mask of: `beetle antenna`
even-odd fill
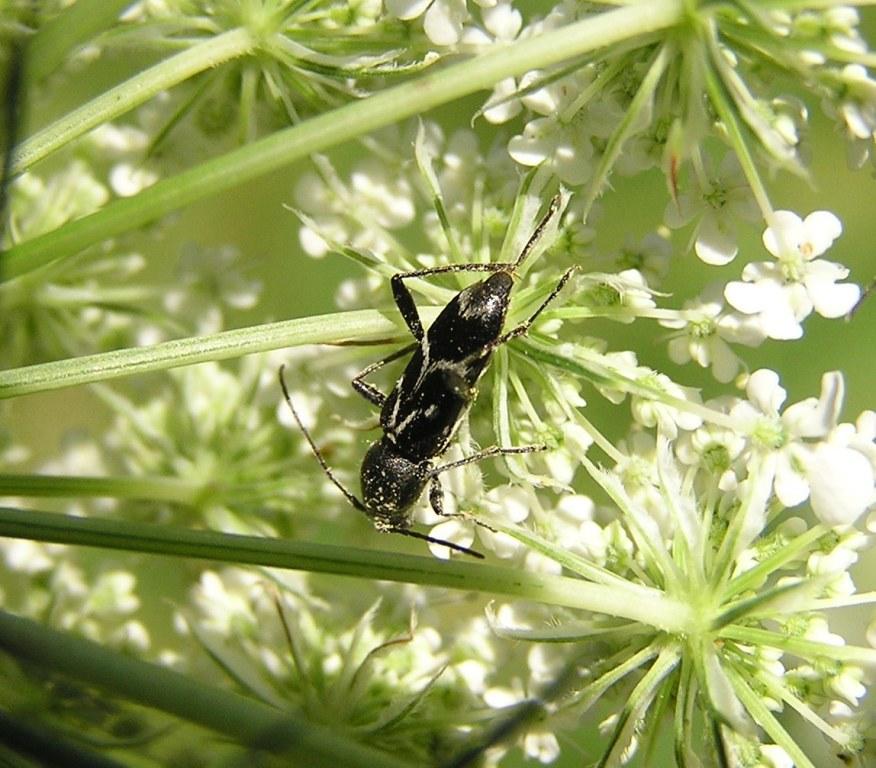
[[[285,364],[279,367],[279,381],[288,406],[299,428],[309,444],[312,451],[326,475],[356,509],[367,514],[367,507],[340,482],[328,465],[319,449],[295,409],[284,378],[284,372]]]
[[[398,528],[392,528],[387,530],[393,533],[397,533],[447,547],[451,549],[474,557],[480,559],[484,559],[484,555],[472,549],[454,543],[449,541],[440,539],[408,529]]]
[[[516,260],[513,264],[512,271],[516,271],[526,260],[534,249],[548,224],[560,207],[561,201],[561,195],[558,193],[552,198],[547,211],[535,228],[532,234]]]

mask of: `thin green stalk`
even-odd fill
[[[481,563],[439,560],[435,558],[269,538],[247,536],[96,518],[92,519],[0,506],[0,536],[41,541],[290,569],[459,589],[512,597],[572,608],[583,609],[643,622],[666,631],[681,631],[689,621],[688,607],[665,596],[655,595],[646,600],[630,601],[629,590],[591,584],[582,580]]]
[[[757,164],[750,151],[737,116],[739,111],[733,105],[732,98],[728,93],[729,86],[717,76],[713,68],[707,66],[703,71],[710,102],[726,128],[730,142],[763,216],[768,223],[773,219],[773,209],[757,168]],[[721,63],[722,51],[716,49],[714,41],[710,39],[706,44],[712,49],[712,56],[717,68]],[[754,129],[748,126],[753,133]]]
[[[527,337],[520,344],[524,354],[533,360],[570,373],[583,380],[590,381],[597,385],[604,383],[646,399],[655,399],[665,404],[669,404],[682,411],[699,415],[704,421],[733,429],[734,425],[730,417],[707,406],[675,396],[656,386],[646,378],[638,379],[630,378],[612,366],[601,353],[595,352],[579,347],[576,353],[579,359],[574,359],[556,353],[556,345],[552,347],[533,337]],[[579,361],[586,360],[586,365]]]
[[[208,39],[166,59],[110,89],[23,141],[12,155],[12,174],[19,174],[66,144],[90,130],[127,112],[151,98],[161,91],[168,89],[199,73],[249,53],[255,48],[255,42],[246,28],[237,28]]]
[[[174,477],[74,476],[31,474],[0,474],[0,496],[79,498],[99,498],[140,499],[193,505],[204,489],[198,484]]]
[[[876,649],[845,645],[839,646],[829,645],[824,642],[808,640],[750,626],[728,625],[721,628],[717,634],[719,638],[734,640],[743,644],[754,644],[772,647],[800,657],[808,661],[813,658],[822,657],[830,660],[876,667]]]
[[[161,181],[134,196],[114,201],[98,212],[66,224],[56,230],[11,248],[1,257],[2,277],[7,280],[74,253],[92,244],[141,226],[181,207],[279,169],[299,159],[483,89],[503,79],[531,69],[544,68],[625,39],[664,29],[683,18],[682,0],[654,0],[649,4],[621,7],[533,37],[443,69],[430,71],[418,78],[308,120]]]
[[[342,344],[351,340],[361,343],[391,340],[401,335],[400,321],[395,322],[376,310],[361,310],[283,321],[165,342],[147,347],[135,347],[28,366],[0,372],[0,399],[13,397],[104,380],[209,361],[221,360],[264,351],[307,344]],[[420,312],[429,321],[437,310]]]
[[[154,707],[215,731],[224,737],[232,738],[253,749],[295,755],[298,759],[295,764],[335,767],[339,765],[361,768],[411,768],[411,764],[385,753],[349,740],[339,732],[231,691],[205,685],[167,667],[152,664],[111,651],[89,640],[53,630],[28,619],[0,611],[0,648],[16,658],[30,663],[42,673],[52,671],[69,676],[146,706]]]
[[[26,71],[29,87],[36,87],[40,80],[55,70],[69,53],[77,46],[88,41],[114,23],[123,9],[132,4],[132,0],[78,0],[40,27],[28,43]]]

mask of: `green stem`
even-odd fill
[[[26,54],[27,60],[27,76],[30,87],[35,88],[39,81],[55,70],[69,53],[73,49],[111,26],[125,7],[132,4],[132,0],[78,0],[41,26],[28,43]]]
[[[199,73],[231,59],[245,55],[253,50],[255,42],[246,29],[238,28],[208,39],[164,60],[109,90],[24,140],[13,154],[12,173],[19,174],[66,144],[90,130],[127,112],[151,98],[161,91],[170,88]]]
[[[808,662],[814,659],[822,658],[847,663],[865,665],[872,668],[876,665],[876,649],[853,646],[836,646],[770,631],[751,626],[729,625],[721,628],[717,634],[720,638],[734,640],[745,645],[756,644],[767,646],[795,655]]]
[[[556,353],[555,349],[530,336],[520,342],[520,347],[525,355],[533,360],[570,373],[581,379],[592,382],[596,385],[605,384],[633,395],[670,405],[681,411],[696,414],[705,421],[731,429],[735,427],[729,415],[717,411],[707,406],[672,395],[647,380],[647,376],[640,379],[631,378],[612,366],[602,354],[581,346],[576,347],[575,353],[578,360]]]
[[[531,69],[541,69],[622,40],[664,29],[679,21],[683,16],[682,0],[654,0],[648,3],[621,7],[533,37],[443,69],[431,71],[413,80],[323,114],[161,181],[133,197],[116,200],[98,212],[66,224],[56,230],[11,248],[2,258],[3,279],[9,279],[75,253],[92,244],[141,226],[181,207],[279,169],[299,159],[461,97],[492,86],[496,82]]]
[[[341,344],[353,339],[361,343],[390,340],[402,334],[400,326],[375,309],[308,317],[260,325],[203,336],[178,339],[146,347],[135,347],[28,366],[0,372],[0,400],[33,393],[203,362],[226,359],[280,348],[310,344]],[[438,310],[428,309],[421,314],[428,322]]]
[[[73,476],[30,474],[0,474],[0,496],[49,497],[87,497],[129,499],[142,499],[192,505],[204,490],[199,484],[173,477]]]
[[[90,519],[0,506],[0,536],[50,542],[290,569],[474,591],[530,600],[547,604],[587,610],[643,622],[665,631],[682,631],[687,609],[664,595],[655,595],[646,601],[630,602],[628,589],[592,584],[576,579],[487,564],[439,560],[435,558],[268,538],[221,533],[106,519]]]
[[[727,91],[729,89],[716,73],[716,69],[706,66],[703,73],[710,102],[723,123],[728,135],[730,145],[735,153],[754,197],[765,220],[771,223],[773,216],[773,209],[757,168],[757,164],[750,151],[738,119],[738,111]],[[721,66],[722,51],[716,50],[712,40],[704,44],[712,47],[712,57],[717,67]]]
[[[28,662],[43,673],[51,670],[104,689],[145,706],[153,707],[213,730],[225,737],[233,738],[249,748],[296,755],[295,764],[319,766],[353,766],[361,768],[410,768],[410,764],[386,753],[356,743],[342,736],[339,732],[231,691],[205,685],[169,668],[149,663],[111,651],[89,640],[53,630],[28,619],[0,611],[0,648],[16,658]]]
[[[748,570],[735,577],[724,586],[721,602],[725,603],[737,595],[744,595],[750,591],[757,590],[770,575],[779,572],[782,567],[797,559],[802,559],[803,553],[808,553],[815,543],[823,536],[830,534],[830,529],[821,525],[815,525],[804,533],[785,543],[767,558]]]

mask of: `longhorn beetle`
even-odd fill
[[[354,507],[367,515],[378,530],[412,536],[481,558],[481,554],[459,545],[410,530],[412,506],[418,501],[428,483],[430,504],[437,514],[443,515],[443,494],[438,475],[448,470],[499,455],[520,454],[546,450],[546,446],[491,447],[454,462],[435,466],[433,461],[442,455],[477,394],[477,385],[497,347],[526,333],[536,319],[557,296],[575,269],[567,270],[544,301],[525,322],[503,333],[515,271],[532,251],[561,202],[557,195],[515,262],[454,264],[396,274],[391,277],[392,296],[415,341],[367,367],[350,382],[355,391],[380,409],[380,424],[384,435],[370,446],[363,460],[360,473],[362,497],[361,501],[336,478],[295,410],[283,376],[284,366],[279,369],[279,381],[292,414],[326,475]],[[486,278],[461,290],[443,309],[428,330],[424,331],[413,297],[403,281],[410,279],[463,271],[493,273]],[[375,370],[412,352],[412,356],[389,396],[363,380]]]

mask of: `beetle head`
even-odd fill
[[[373,520],[376,528],[384,530],[405,529],[410,525],[409,510],[419,499],[429,478],[430,462],[413,462],[401,455],[390,441],[384,437],[369,448],[363,460],[360,477],[363,499],[367,513]]]

